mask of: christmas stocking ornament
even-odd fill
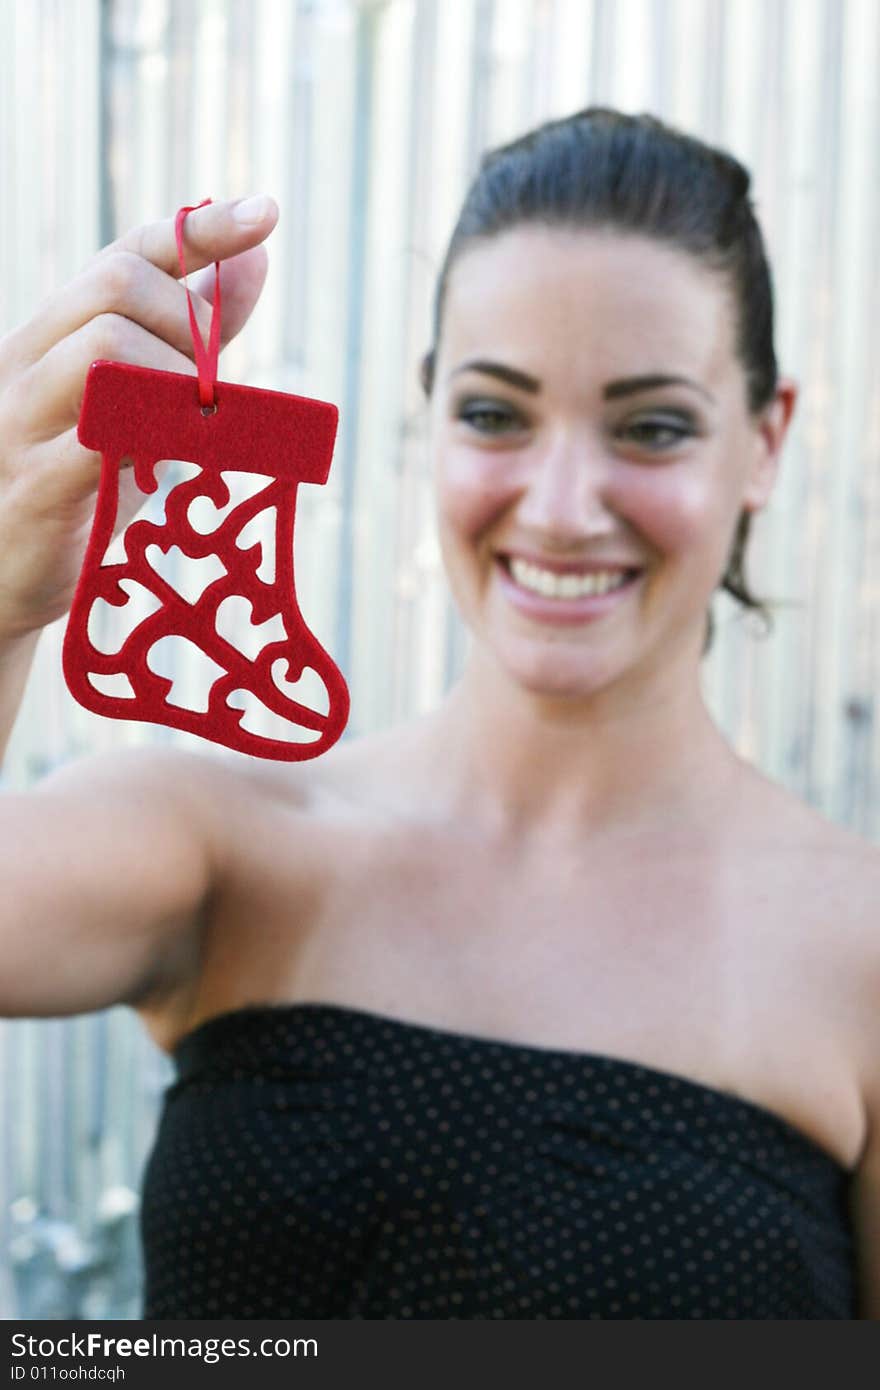
[[[63,641],[63,669],[68,688],[81,705],[105,716],[167,725],[256,756],[291,761],[317,757],[339,739],[348,718],[349,694],[342,674],[302,619],[294,591],[293,546],[296,493],[299,482],[327,482],[339,414],[334,405],[293,395],[216,381],[220,320],[219,266],[216,262],[213,314],[207,351],[202,342],[186,288],[199,378],[100,360],[90,367],[78,427],[79,442],[103,456],[94,522]],[[162,460],[186,460],[198,471],[168,492],[164,523],[135,519],[123,533],[124,561],[105,563],[117,516],[120,462],[133,459],[135,483],[146,496],[157,490],[156,464]],[[205,708],[189,708],[168,700],[175,682],[157,673],[156,644],[169,637],[182,638],[200,650],[214,678]],[[97,649],[89,635],[90,614],[99,599],[119,610],[133,600],[125,585],[146,589],[150,610],[111,653]],[[272,639],[254,654],[252,642],[218,632],[217,610],[230,599],[239,617],[249,604],[253,626],[272,625]],[[188,570],[212,573],[208,582],[174,586],[163,558],[178,550]],[[274,511],[274,574],[267,565],[261,540],[247,544],[242,533],[267,523]],[[241,727],[254,710],[274,727],[310,731],[305,742]],[[245,499],[233,501],[224,473],[252,474]],[[185,277],[182,225],[191,208],[181,208],[175,223],[181,275]],[[298,699],[297,681],[312,690],[316,677],[324,699]],[[220,521],[211,531],[195,524],[207,512]],[[130,693],[106,693],[121,678]]]

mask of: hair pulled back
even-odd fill
[[[425,392],[430,396],[450,272],[466,247],[527,223],[581,229],[613,229],[649,236],[688,253],[727,278],[735,313],[735,350],[745,372],[749,410],[756,414],[772,399],[777,384],[772,279],[761,232],[749,193],[751,181],[748,170],[729,154],[681,132],[648,114],[633,115],[595,106],[546,123],[510,143],[485,153],[468,191],[441,267],[434,296],[432,346],[422,361],[421,379]],[[747,609],[758,611],[768,628],[771,624],[768,604],[752,595],[745,576],[745,553],[752,515],[744,510],[738,520],[727,565],[719,585]],[[714,624],[709,610],[704,653],[711,645]]]

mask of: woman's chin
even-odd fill
[[[510,681],[526,692],[537,697],[570,701],[587,700],[611,685],[618,673],[607,659],[600,661],[596,655],[565,650],[557,646],[555,650],[534,650],[518,646],[514,649],[496,650],[495,656]]]

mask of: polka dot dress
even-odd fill
[[[848,1172],[807,1136],[761,1106],[673,1074],[612,1057],[482,1039],[337,1005],[298,1004],[249,1006],[210,1019],[183,1038],[174,1053],[178,1077],[166,1093],[157,1139],[146,1168],[141,1222],[146,1274],[145,1318],[590,1319],[855,1318],[852,1239],[846,1212]]]

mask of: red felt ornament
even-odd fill
[[[68,688],[82,706],[108,717],[151,722],[185,730],[247,754],[288,761],[318,757],[338,739],[348,719],[349,695],[342,673],[303,621],[295,596],[292,548],[297,484],[327,482],[339,417],[335,405],[294,395],[216,381],[220,328],[220,269],[217,261],[213,313],[207,350],[202,342],[187,287],[186,291],[199,378],[101,360],[90,366],[77,434],[84,447],[101,451],[102,463],[95,517],[64,638],[63,669]],[[120,462],[132,458],[136,485],[146,495],[157,490],[156,464],[162,460],[185,460],[197,466],[198,474],[173,487],[167,497],[164,522],[136,519],[123,533],[124,561],[104,563],[116,522]],[[155,644],[170,636],[188,640],[219,668],[204,710],[169,702],[174,682],[152,670],[148,659]],[[89,617],[98,599],[119,609],[130,602],[125,581],[148,591],[154,611],[137,624],[114,653],[97,650],[89,635]],[[217,609],[228,598],[251,603],[253,624],[280,623],[284,634],[252,656],[217,631]],[[222,568],[193,602],[157,571],[149,556],[178,549],[197,566],[211,556]],[[258,490],[226,511],[216,528],[206,534],[193,526],[191,507],[228,508],[232,498],[223,474],[256,474]],[[244,704],[319,735],[309,742],[273,737],[242,727]],[[273,579],[261,575],[263,544],[239,545],[242,530],[267,509],[275,509]],[[309,667],[326,690],[328,708],[321,713],[283,689],[283,682],[298,682]],[[185,280],[182,228],[189,206],[178,211],[175,225],[181,273]],[[101,689],[112,678],[124,677],[132,694],[110,694]]]

